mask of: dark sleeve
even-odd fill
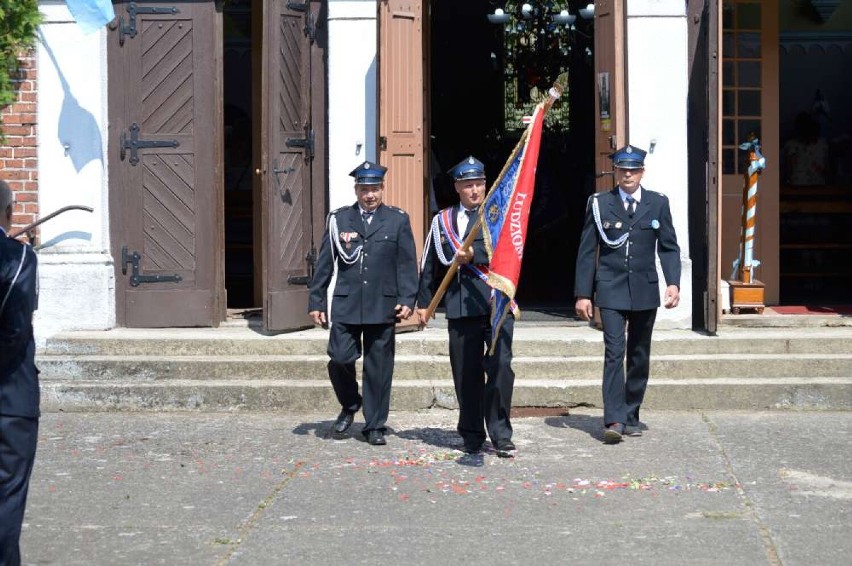
[[[658,232],[657,250],[665,280],[667,285],[675,285],[680,287],[681,269],[680,250],[673,224],[668,198],[663,196],[663,201],[661,206],[660,225]]]
[[[327,292],[330,281],[333,274],[334,261],[333,252],[329,240],[329,222],[332,215],[329,215],[319,253],[312,280],[311,279],[308,312],[316,311],[327,312]]]
[[[596,254],[598,242],[598,236],[592,209],[592,200],[595,195],[591,195],[587,202],[585,221],[582,229],[580,243],[576,260],[575,281],[575,298],[593,298],[596,265]]]
[[[9,289],[8,299],[0,316],[0,376],[7,375],[10,368],[19,363],[33,337],[32,317],[37,303],[37,257],[30,246],[26,246],[23,251],[23,264],[19,275],[9,290],[21,260],[21,249],[15,249],[11,257],[7,256],[0,268],[0,304]]]
[[[415,301],[418,290],[418,281],[416,247],[408,215],[404,214],[400,225],[398,238],[397,261],[397,279],[398,299],[396,303],[414,309]]]

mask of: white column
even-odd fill
[[[84,36],[63,2],[40,2],[40,9],[44,16],[37,47],[38,81],[37,117],[38,133],[39,216],[44,216],[66,205],[88,205],[95,212],[73,211],[64,213],[41,225],[38,251],[40,292],[35,324],[37,339],[41,342],[54,333],[65,330],[112,328],[115,323],[115,285],[112,259],[109,250],[107,128],[107,86],[106,29]]]
[[[675,228],[681,250],[682,271],[680,297],[680,305],[673,310],[661,309],[658,313],[658,327],[677,327],[690,328],[692,323],[692,265],[689,257],[688,220],[687,101],[688,89],[688,30],[686,16],[686,3],[681,0],[630,0],[627,4],[627,71],[629,122],[629,142],[647,150],[655,141],[654,152],[646,157],[646,169],[642,185],[666,195],[670,201]],[[661,291],[665,284],[660,273]]]
[[[328,9],[328,129],[330,210],[355,202],[353,180],[348,173],[364,160],[376,161],[377,89],[377,0],[329,0]]]

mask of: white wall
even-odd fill
[[[39,212],[42,217],[66,205],[88,205],[95,212],[73,211],[64,213],[41,225],[39,242],[40,282],[39,310],[36,315],[36,331],[39,341],[61,330],[112,328],[115,322],[113,265],[109,250],[107,174],[107,128],[106,30],[83,36],[63,2],[40,2],[40,9],[44,17],[37,48],[38,68],[38,131]]]
[[[376,161],[377,88],[376,62],[377,32],[376,23],[377,5],[375,0],[329,0],[328,21],[329,46],[328,51],[328,126],[330,210],[353,203],[355,199],[352,177],[348,173],[365,160]]]
[[[646,172],[643,178],[643,186],[662,193],[669,197],[676,232],[681,250],[682,270],[679,308],[669,310],[661,309],[658,314],[659,326],[691,328],[692,300],[692,267],[689,256],[688,209],[688,163],[687,156],[688,30],[685,10],[686,6],[684,0],[631,0],[627,4],[627,54],[629,125],[629,142],[647,151],[652,140],[656,141],[654,152],[646,157]]]

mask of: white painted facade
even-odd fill
[[[328,126],[330,211],[349,204],[355,201],[353,180],[348,173],[365,160],[375,161],[377,157],[376,141],[377,137],[377,6],[375,0],[329,0],[328,20]]]
[[[107,136],[107,82],[106,29],[84,36],[63,1],[52,0],[38,3],[44,17],[37,46],[38,85],[37,116],[39,196],[39,210],[42,217],[66,205],[88,205],[94,212],[68,211],[41,225],[39,256],[39,308],[36,314],[35,327],[39,342],[59,331],[71,329],[107,329],[115,326],[115,284],[112,258],[109,249],[109,230]]]
[[[94,213],[68,212],[41,226],[40,308],[37,314],[37,334],[40,341],[61,330],[112,328],[115,324],[115,280],[109,240],[107,134],[107,88],[106,29],[83,36],[61,0],[40,1],[45,18],[38,47],[38,71],[39,203],[41,216],[65,205],[82,204],[94,207]],[[688,246],[686,130],[687,118],[687,22],[683,0],[632,0],[628,4],[628,72],[631,143],[647,148],[651,139],[657,140],[654,153],[648,156],[645,185],[669,196],[682,254],[683,270],[680,307],[669,312],[661,308],[658,318],[667,327],[691,328],[692,272]],[[350,204],[355,199],[350,171],[365,159],[376,160],[377,94],[377,0],[328,0],[328,148],[329,202],[331,209]]]

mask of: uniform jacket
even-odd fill
[[[338,250],[330,244],[328,220],[310,289],[309,311],[328,312],[327,293],[337,262],[338,274],[334,285],[330,316],[332,321],[348,324],[383,324],[395,322],[395,306],[399,304],[413,308],[417,289],[417,266],[415,245],[408,215],[401,209],[384,204],[379,206],[368,226],[362,221],[359,205],[355,204],[331,212],[328,218],[335,217],[344,251],[353,251],[358,245],[363,245],[361,258],[350,265],[338,258]],[[349,250],[342,238],[349,238]]]
[[[0,315],[0,416],[39,417],[39,395],[38,372],[34,363],[35,344],[33,334],[32,317],[37,305],[37,258],[32,248],[6,236],[0,229],[0,305],[11,287],[11,291]],[[23,255],[23,263],[16,280],[15,278]]]
[[[470,270],[460,265],[457,273],[451,281],[444,295],[444,302],[447,319],[489,315],[491,288]],[[447,270],[439,260],[432,240],[428,250],[424,250],[425,260],[419,283],[417,300],[419,308],[426,308],[430,303]],[[474,256],[471,263],[486,266],[490,263],[481,229],[473,241]],[[459,205],[451,207],[451,215],[454,230],[458,231],[456,221]],[[441,242],[447,260],[454,256],[448,242]]]
[[[631,219],[617,190],[593,195],[588,200],[577,260],[575,286],[575,297],[592,299],[597,307],[621,310],[648,310],[660,307],[660,294],[655,254],[659,257],[666,285],[680,285],[681,268],[680,255],[667,196],[642,188],[642,196]],[[626,243],[619,248],[612,248],[602,242],[592,212],[592,199],[598,199],[601,224],[609,240],[615,240],[626,233],[630,234]]]

